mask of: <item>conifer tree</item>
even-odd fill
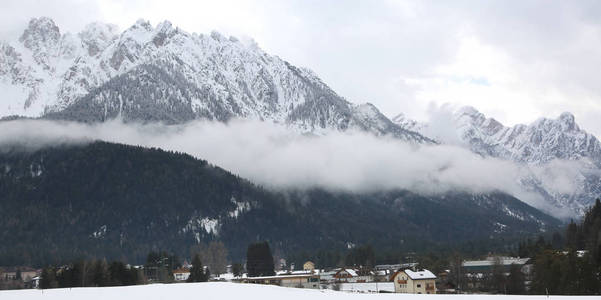
[[[241,276],[243,271],[243,267],[242,264],[238,263],[234,263],[233,265],[232,263],[232,272],[235,277],[237,277]]]
[[[194,255],[192,262],[192,267],[190,270],[190,276],[189,276],[187,281],[190,282],[204,282],[208,280],[208,276],[205,271],[199,254],[198,253]]]
[[[92,285],[101,287],[109,285],[109,276],[108,265],[105,259],[101,260],[96,260],[93,264],[92,268],[93,268],[92,280],[93,284]]]
[[[523,273],[518,265],[512,264],[510,267],[509,275],[507,278],[507,294],[525,294],[525,279]]]
[[[45,267],[47,268],[43,268],[41,275],[40,286],[41,289],[45,289],[56,288],[58,287],[58,283],[56,279],[56,274],[54,269],[50,267]]]
[[[250,244],[247,250],[247,269],[249,277],[264,276],[272,276],[275,274],[274,269],[274,262],[269,245],[266,241],[262,242]]]

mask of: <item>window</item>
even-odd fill
[[[417,288],[421,288],[421,284],[417,284]]]

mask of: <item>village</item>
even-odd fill
[[[249,276],[245,266],[236,270],[236,265],[227,265],[224,274],[210,274],[204,281],[229,282],[244,284],[252,284],[273,285],[292,288],[325,289],[354,293],[396,293],[419,294],[456,294],[479,293],[499,275],[507,278],[513,276],[512,272],[519,270],[521,283],[526,291],[530,285],[532,273],[532,260],[528,258],[491,256],[481,260],[463,260],[459,268],[449,269],[437,273],[421,268],[418,262],[376,265],[372,267],[353,267],[331,268],[317,266],[313,261],[306,261],[299,269],[293,264],[287,265],[285,259],[278,259],[273,276]],[[29,267],[0,267],[0,289],[40,289],[42,270]],[[175,283],[184,283],[189,281],[193,265],[186,260],[181,265],[169,272],[168,278],[162,278],[158,268],[141,265],[134,266],[126,265],[127,270],[141,274],[141,279],[134,284]],[[58,272],[67,270],[69,266],[60,267]]]

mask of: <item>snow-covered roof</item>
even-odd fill
[[[190,273],[190,269],[184,268],[179,268],[175,270],[171,273],[176,274],[188,274]]]
[[[232,273],[223,273],[225,274],[220,274],[218,277],[218,278],[226,280],[231,280],[235,278],[234,274]]]
[[[320,272],[318,272],[319,270],[312,271],[310,270],[299,270],[293,271],[281,270],[283,271],[278,271],[277,270],[276,275],[292,275],[311,274],[317,274]]]
[[[432,272],[428,270],[424,270],[418,271],[416,272],[409,269],[404,270],[404,271],[412,280],[427,279],[436,279],[436,277]]]
[[[311,274],[288,274],[286,275],[281,275],[267,276],[247,277],[244,279],[253,280],[267,280],[278,279],[297,278],[304,278],[313,277],[317,275]]]
[[[324,271],[319,273],[323,276],[329,276],[327,275],[331,276],[336,274],[337,272],[337,270],[333,270],[329,271]]]
[[[335,275],[341,273],[341,272],[345,272],[349,274],[352,277],[356,277],[358,276],[356,271],[352,269],[338,269],[340,270],[336,271]]]
[[[510,264],[522,265],[526,264],[530,259],[531,258],[522,258],[504,257],[500,257],[499,262],[503,265],[512,265]],[[461,264],[465,267],[491,266],[495,264],[495,260],[493,259],[487,259],[487,260],[465,261]]]

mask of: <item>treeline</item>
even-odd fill
[[[182,264],[178,257],[165,251],[159,252],[150,252],[147,256],[146,262],[144,265],[144,273],[146,280],[152,282],[156,282],[169,283],[174,281],[173,271],[182,266]]]
[[[146,263],[142,266],[131,266],[119,261],[115,261],[108,263],[105,259],[91,260],[81,260],[70,264],[59,266],[50,266],[43,268],[40,277],[40,289],[58,288],[124,286],[144,284],[151,282],[171,283],[175,281],[173,272],[177,269],[182,268],[182,263],[176,255],[163,251],[159,252],[150,252],[147,256]],[[208,281],[210,274],[209,268],[203,265],[201,260],[202,254],[196,253],[193,257],[190,275],[187,282],[199,282]]]
[[[109,263],[104,260],[83,260],[72,264],[58,267],[50,266],[42,269],[40,284],[40,288],[44,289],[55,288],[88,287],[122,286],[142,284],[146,282],[143,272],[143,270],[129,267],[122,262],[116,261]]]
[[[140,267],[133,267],[117,260],[109,263],[105,260],[82,260],[65,266],[50,266],[43,268],[41,275],[40,289],[82,287],[100,287],[137,285],[152,282],[171,283],[175,281],[174,271],[183,267],[179,258],[175,255],[165,251],[151,252],[147,255],[146,263]],[[209,280],[211,274],[210,267],[202,264],[203,257],[212,260],[213,266],[222,266],[225,270],[227,252],[221,242],[213,242],[206,245],[201,245],[190,250],[204,250],[204,252],[195,252],[192,256],[192,264],[189,270],[190,274],[186,282],[205,282]],[[247,250],[247,261],[249,276],[265,276],[274,275],[274,260],[268,242],[251,243]],[[232,270],[235,276],[240,276],[244,271],[243,265],[239,263],[233,263]]]
[[[538,242],[539,251],[535,254],[534,273],[531,292],[535,294],[568,294],[572,295],[587,294],[601,294],[601,201],[597,199],[594,206],[587,211],[582,222],[577,224],[572,221],[568,226],[566,231],[565,246],[562,250],[554,250],[552,243]]]

